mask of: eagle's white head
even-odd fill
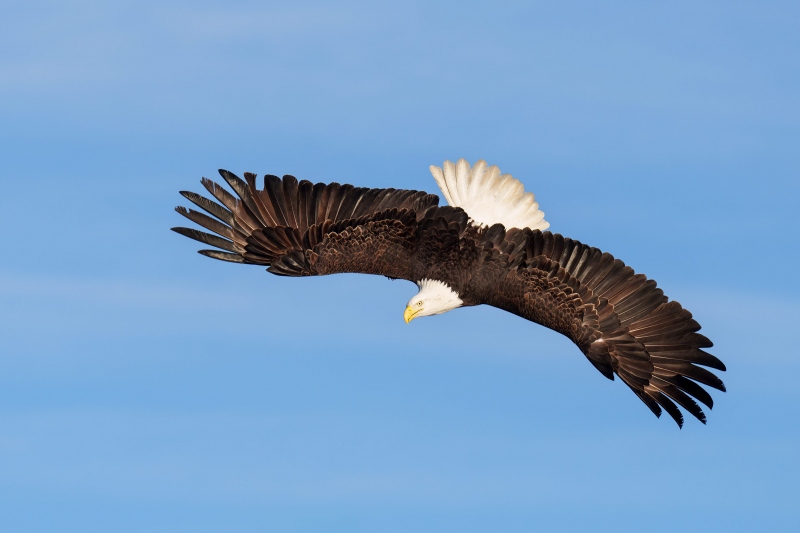
[[[450,288],[446,283],[440,281],[428,279],[424,279],[417,283],[420,291],[409,301],[404,314],[404,318],[406,323],[417,317],[440,314],[461,306],[463,302],[455,291]]]

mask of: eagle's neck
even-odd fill
[[[457,293],[447,284],[441,281],[426,278],[421,280],[417,283],[420,292],[415,297],[425,301],[425,315],[431,315],[440,314],[462,306],[463,302]]]

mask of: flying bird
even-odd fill
[[[723,381],[705,367],[725,371],[724,363],[704,350],[712,346],[689,311],[666,297],[653,281],[601,250],[546,230],[549,226],[532,192],[526,192],[520,181],[481,160],[471,166],[465,159],[429,167],[449,206],[440,206],[437,195],[412,190],[364,188],[347,184],[298,181],[295,177],[266,175],[261,190],[257,186],[255,173],[244,173],[244,180],[225,170],[218,171],[237,196],[205,177],[201,183],[217,201],[183,190],[182,195],[211,216],[196,210],[177,206],[176,211],[214,234],[180,226],[172,230],[217,249],[198,251],[205,256],[229,262],[266,266],[268,272],[283,276],[311,276],[344,273],[375,274],[414,282],[420,291],[410,299],[403,314],[405,321],[446,312],[456,308],[486,304],[512,313],[566,335],[576,345],[594,367],[612,381],[616,374],[657,417],[664,409],[682,428],[683,416],[677,404],[705,424],[707,418],[695,399],[712,409],[714,400],[700,384],[725,392]]]

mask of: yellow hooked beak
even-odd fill
[[[412,319],[413,319],[415,315],[421,311],[421,309],[415,309],[410,306],[407,306],[404,313],[404,319],[407,325]]]

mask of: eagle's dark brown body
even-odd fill
[[[419,191],[356,188],[349,185],[300,183],[293,177],[266,176],[264,189],[258,190],[253,174],[245,173],[246,182],[226,171],[219,171],[240,198],[235,197],[209,179],[202,182],[221,205],[188,191],[184,196],[217,218],[213,219],[197,211],[178,208],[179,212],[221,237],[187,228],[174,228],[180,233],[228,252],[201,250],[202,254],[227,261],[268,266],[269,272],[290,277],[350,272],[376,274],[418,282],[423,279],[441,280],[457,293],[465,305],[489,304],[550,328],[570,337],[598,370],[611,380],[616,373],[657,416],[663,407],[681,426],[683,418],[674,401],[705,423],[705,415],[691,396],[711,407],[714,401],[697,382],[725,391],[722,381],[698,364],[724,371],[724,364],[703,350],[713,344],[697,331],[701,328],[677,302],[670,302],[653,280],[648,280],[608,254],[557,234],[528,229],[475,226],[462,209],[438,205],[438,196]]]

